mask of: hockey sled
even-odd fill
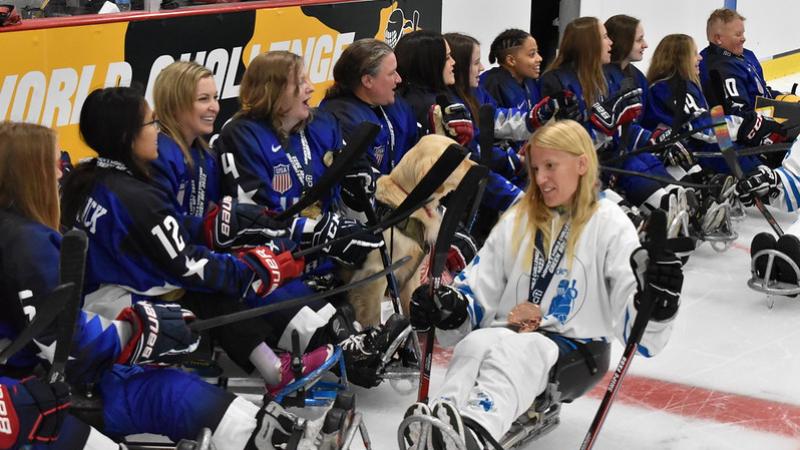
[[[560,411],[563,403],[570,403],[587,392],[599,382],[608,370],[610,363],[610,343],[597,341],[586,343],[581,350],[575,350],[561,356],[551,372],[550,379],[544,391],[535,400],[528,410],[514,421],[510,429],[498,443],[502,449],[507,450],[520,448],[529,442],[538,438],[556,428],[560,422]],[[409,426],[416,423],[420,425],[420,437],[418,442],[423,443],[414,450],[432,450],[424,443],[429,442],[427,438],[432,431],[432,427],[436,427],[455,442],[458,450],[466,450],[464,443],[459,441],[457,435],[451,427],[435,417],[424,415],[413,415],[404,419],[398,428],[397,436],[399,449],[408,450],[403,434]],[[488,444],[487,448],[492,448],[492,444]]]
[[[748,286],[753,290],[764,293],[768,295],[768,306],[771,308],[774,304],[774,300],[771,296],[795,296],[800,294],[800,284],[796,283],[788,283],[783,281],[779,281],[775,275],[776,265],[775,266],[776,259],[780,260],[786,267],[790,267],[794,272],[796,279],[800,280],[800,268],[794,260],[785,254],[777,250],[771,249],[764,249],[756,253],[751,260],[751,277],[748,281]],[[765,270],[763,278],[759,276],[756,268],[757,262],[763,262],[764,258],[766,261]]]

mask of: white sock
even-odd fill
[[[275,385],[279,383],[281,376],[280,372],[281,364],[280,360],[270,347],[263,343],[260,344],[260,345],[253,349],[249,356],[249,360],[254,366],[268,385]]]

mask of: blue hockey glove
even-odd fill
[[[265,207],[253,204],[243,204],[230,196],[226,196],[221,199],[220,203],[208,213],[204,219],[204,231],[206,243],[209,247],[217,251],[225,251],[238,248],[263,245],[274,239],[289,236],[289,224],[274,219],[271,212]]]
[[[17,449],[29,444],[48,444],[53,442],[57,439],[68,410],[70,399],[70,393],[68,384],[57,382],[49,384],[42,381],[37,378],[31,377],[18,382],[11,380],[6,384],[0,384],[0,449]]]
[[[194,321],[195,317],[193,313],[177,304],[171,303],[153,303],[146,301],[141,301],[125,309],[118,315],[117,320],[123,320],[128,322],[132,325],[133,333],[131,338],[120,354],[117,363],[124,364],[139,364],[159,361],[163,358],[194,352],[199,344],[200,336],[188,327],[187,323]]]
[[[431,295],[429,286],[424,285],[419,287],[413,292],[410,307],[410,321],[413,328],[419,331],[427,331],[432,326],[445,330],[458,328],[468,317],[468,302],[462,293],[450,286],[441,286]]]

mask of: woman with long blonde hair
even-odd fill
[[[151,165],[152,183],[166,192],[175,204],[177,210],[191,217],[202,218],[219,199],[219,167],[216,155],[211,152],[205,137],[213,133],[216,118],[219,111],[218,93],[213,74],[209,69],[193,61],[177,61],[164,68],[157,77],[153,88],[154,114],[159,123],[158,148],[158,157]]]
[[[608,364],[609,338],[615,336],[623,342],[629,334],[644,281],[636,276],[645,269],[632,255],[641,255],[637,233],[623,211],[612,202],[599,196],[596,188],[598,164],[592,142],[584,128],[577,122],[567,120],[548,123],[532,135],[526,164],[532,184],[521,201],[502,217],[477,256],[451,286],[440,287],[431,295],[426,286],[416,290],[412,298],[411,324],[422,331],[435,325],[440,344],[450,346],[457,343],[442,387],[432,408],[420,402],[411,406],[406,414],[433,414],[454,428],[469,449],[484,448],[482,443],[500,440],[517,417],[526,411],[550,381],[551,370],[561,359],[577,356],[588,364],[557,373],[562,402],[571,400],[585,393],[604,374]],[[683,272],[675,255],[667,252],[646,266],[647,282],[663,290],[641,345],[647,356],[657,353],[666,343],[672,329],[671,321],[677,312]],[[451,448],[447,434],[433,429],[434,448]],[[405,436],[410,444],[418,437],[412,429]],[[491,327],[496,322],[507,322],[509,327]],[[598,367],[594,373],[587,367]]]

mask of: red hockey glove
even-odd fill
[[[238,255],[239,257],[254,273],[255,278],[252,287],[256,294],[264,298],[287,281],[301,275],[305,266],[303,258],[295,260],[292,256],[290,252],[286,251],[276,255],[269,247],[262,246],[246,250]]]

